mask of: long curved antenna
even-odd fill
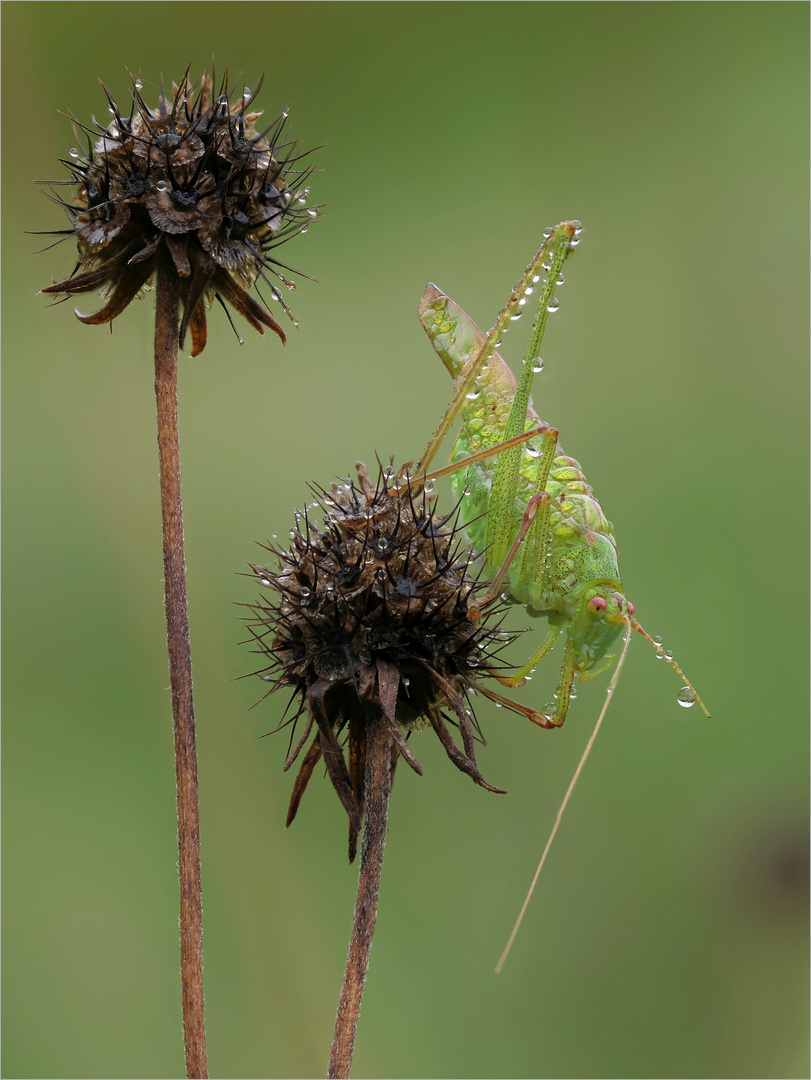
[[[648,634],[637,620],[632,617],[630,623],[632,629],[639,633],[654,646],[657,651],[680,676],[684,680],[686,687],[693,696],[693,700],[684,699],[684,703],[691,704],[697,702],[708,719],[711,715],[697,692],[673,657],[662,647],[661,642],[658,642]]]
[[[623,648],[606,694],[602,709],[557,813],[555,821],[521,910],[502,953],[495,968],[495,974],[500,973],[509,955],[536,886],[541,872],[556,835],[569,800],[587,759],[595,742],[614,691],[627,654],[631,638],[630,630],[634,621],[624,616],[627,628],[625,635]]]

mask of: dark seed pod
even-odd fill
[[[333,484],[329,491],[317,491],[324,514],[323,530],[300,515],[288,551],[267,547],[279,559],[279,571],[253,565],[253,573],[276,598],[249,606],[254,615],[247,622],[267,664],[255,673],[273,684],[270,693],[285,686],[292,689],[291,705],[296,711],[281,727],[305,717],[305,730],[287,757],[286,770],[295,761],[315,726],[316,730],[295,781],[286,823],[291,824],[314,768],[321,758],[349,819],[349,857],[354,858],[364,809],[367,703],[375,702],[392,736],[392,769],[401,755],[418,774],[422,771],[406,741],[411,732],[432,726],[453,763],[488,791],[503,792],[483,780],[474,757],[474,736],[481,736],[469,699],[473,689],[494,697],[481,684],[498,670],[498,653],[511,637],[468,616],[483,590],[470,572],[470,558],[458,552],[458,532],[449,517],[440,517],[420,485],[387,469],[373,483],[364,465],[357,463],[357,483]],[[462,747],[455,743],[447,723],[458,726]]]
[[[313,169],[297,165],[306,154],[296,152],[296,143],[284,140],[286,111],[260,132],[255,125],[261,115],[252,105],[262,83],[231,101],[227,72],[215,97],[214,80],[207,72],[193,85],[186,72],[179,85],[173,84],[171,96],[162,91],[156,110],[145,105],[139,79],[133,79],[132,106],[126,116],[103,84],[113,121],[88,127],[71,116],[77,134],[85,133],[87,151],[71,150],[71,159],[60,159],[73,175],[71,180],[42,182],[53,191],[57,183],[77,187],[71,203],[55,195],[68,214],[72,228],[51,234],[77,238],[79,259],[72,275],[42,291],[70,295],[101,289],[107,303],[93,314],[75,313],[86,324],[108,323],[152,283],[159,265],[171,266],[179,278],[183,312],[180,333],[181,348],[188,329],[194,356],[206,347],[206,309],[214,299],[229,304],[260,333],[268,326],[285,342],[285,334],[263,302],[257,302],[248,292],[261,278],[292,319],[278,285],[295,288],[273,253],[283,242],[304,231],[319,209],[305,207],[309,190],[305,184]]]

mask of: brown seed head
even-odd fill
[[[470,572],[470,557],[459,555],[457,530],[448,517],[440,517],[420,486],[388,469],[373,483],[364,465],[357,463],[357,483],[333,484],[329,491],[318,491],[324,515],[324,529],[317,528],[305,514],[298,518],[289,551],[267,547],[279,560],[280,570],[251,567],[261,584],[277,595],[272,599],[249,606],[254,616],[247,622],[267,664],[256,673],[274,685],[269,692],[289,686],[296,714],[281,726],[306,716],[306,729],[287,759],[286,769],[295,761],[315,723],[316,733],[298,773],[286,822],[291,824],[313,770],[321,757],[350,820],[350,860],[354,857],[363,811],[367,702],[376,702],[394,740],[393,767],[400,755],[418,772],[422,772],[405,739],[411,732],[432,726],[454,764],[487,790],[496,791],[479,773],[474,754],[474,731],[479,732],[469,698],[497,669],[499,651],[511,637],[468,616],[480,587]],[[446,723],[458,726],[463,748],[456,746]],[[346,734],[346,751],[338,741]]]
[[[180,330],[181,348],[188,329],[192,338],[192,356],[200,354],[206,343],[206,310],[213,299],[229,304],[261,333],[268,326],[285,342],[285,333],[262,303],[247,293],[261,279],[290,316],[277,283],[294,288],[273,254],[280,244],[305,230],[319,209],[305,207],[312,167],[295,167],[307,155],[296,152],[296,142],[283,141],[286,112],[259,132],[255,125],[262,114],[251,107],[262,83],[231,101],[227,71],[214,97],[214,78],[206,72],[192,85],[187,72],[169,95],[162,91],[157,108],[148,107],[141,96],[141,80],[133,77],[132,106],[125,116],[102,83],[113,118],[107,128],[95,121],[91,128],[72,118],[76,132],[85,132],[87,153],[72,149],[70,159],[60,159],[72,172],[72,180],[42,182],[53,190],[58,183],[77,187],[71,203],[54,194],[67,213],[72,227],[57,234],[77,239],[79,260],[72,275],[42,291],[70,295],[101,289],[107,302],[98,312],[76,315],[87,324],[108,323],[152,283],[159,265],[171,266],[180,280],[183,314]]]

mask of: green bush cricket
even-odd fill
[[[454,381],[454,396],[414,473],[425,474],[459,414],[463,423],[453,448],[451,465],[425,476],[426,484],[447,473],[460,505],[462,520],[474,551],[483,557],[486,577],[493,579],[481,608],[501,598],[523,605],[531,616],[547,618],[548,635],[523,666],[511,676],[495,675],[506,687],[522,685],[563,634],[565,644],[555,700],[539,712],[483,689],[484,694],[547,729],[563,726],[577,683],[607,670],[616,658],[609,650],[624,629],[624,647],[595,729],[562,805],[541,861],[542,865],[572,789],[598,731],[627,650],[631,629],[643,635],[686,682],[677,699],[686,708],[697,702],[708,717],[707,708],[659,638],[652,638],[635,618],[633,605],[625,598],[618,566],[619,555],[613,528],[589,486],[578,462],[564,453],[558,442],[558,433],[533,410],[530,399],[533,376],[541,370],[540,347],[549,313],[558,309],[554,289],[563,282],[562,267],[578,242],[582,226],[573,220],[544,231],[544,243],[533,258],[490,331],[485,336],[468,315],[434,285],[428,285],[419,307],[420,322]],[[537,313],[519,380],[495,350],[510,322],[517,319],[537,285],[539,293]],[[512,936],[498,967],[498,971],[512,942]]]

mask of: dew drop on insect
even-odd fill
[[[564,276],[561,272],[556,279],[556,285],[560,285],[564,284],[565,280]]]
[[[532,371],[536,374],[540,373],[543,369],[544,363],[541,357],[536,357],[532,362]]]
[[[261,580],[261,584],[264,586],[268,586],[272,583],[270,579],[266,577],[263,577],[259,580]]]
[[[533,284],[538,283],[540,280],[540,276],[539,274],[535,274],[532,278],[532,280]]]
[[[425,483],[424,488],[425,493],[429,495],[433,493],[434,488],[434,484],[432,480],[430,480]]]
[[[547,305],[547,310],[550,314],[556,312],[559,308],[560,304],[558,299],[555,295],[549,301]]]
[[[543,230],[543,238],[546,239],[550,238],[553,234],[554,230],[552,227],[548,227]]]
[[[533,291],[534,291],[532,286],[531,285],[526,287],[525,292],[525,296],[529,296],[532,295]]]
[[[135,78],[134,85],[135,89],[140,91],[143,87],[143,81],[139,78]]]
[[[474,668],[478,667],[479,663],[478,659],[474,657],[470,657],[467,662],[469,667]]]
[[[517,313],[511,316],[510,319],[513,322],[517,321],[521,318],[522,312],[517,312]]]
[[[531,443],[527,443],[525,448],[527,455],[531,458],[536,459],[541,456],[541,451],[538,447]]]
[[[664,658],[669,661],[673,660],[673,655],[674,657],[673,651],[669,650],[665,650],[664,654]]]
[[[659,646],[663,645],[663,639],[661,635],[657,635],[652,638],[654,645]]]
[[[583,226],[581,222],[577,219],[573,219],[571,224],[575,226],[575,235],[579,235],[583,230]]]
[[[312,218],[314,218],[318,216],[318,212],[317,210],[313,208],[309,208],[307,211],[308,216]]]
[[[156,189],[161,192],[166,191],[167,189],[167,184],[165,180],[161,180],[156,183]]]
[[[79,149],[75,147],[71,147],[69,151],[70,156],[75,159],[79,158],[80,154]]]
[[[576,700],[577,698],[577,691],[575,687],[572,687],[572,688],[569,695],[570,700]]]
[[[696,698],[695,694],[689,687],[685,686],[678,692],[677,699],[678,704],[684,708],[690,708],[695,704]]]
[[[543,712],[548,716],[551,716],[555,710],[555,703],[550,701],[545,704],[543,708]]]
[[[523,297],[519,300],[519,306],[523,307],[526,303],[526,299],[527,298]]]
[[[260,679],[267,682],[272,681],[273,678],[271,674],[267,673],[260,674]]]
[[[501,702],[495,702],[496,708],[502,708],[503,706]]]
[[[386,580],[386,574],[385,569],[381,568],[377,570],[376,575],[377,580],[381,581],[381,582]]]
[[[377,550],[382,554],[386,553],[387,547],[387,542],[385,538],[382,537],[377,540],[376,545]]]

